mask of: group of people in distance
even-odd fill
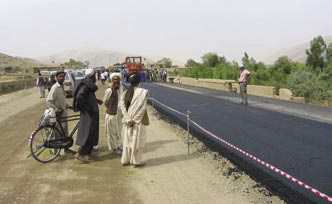
[[[158,69],[160,70],[154,69],[149,69],[145,70],[146,81],[149,82],[166,82],[167,80],[167,74],[168,74],[166,69]]]
[[[40,93],[40,98],[45,98],[45,90],[47,87],[49,93],[51,88],[56,82],[54,73],[53,75],[52,73],[48,79],[42,76],[42,75],[39,71],[38,76],[38,77],[36,81],[36,86],[39,87]]]
[[[127,77],[127,81],[131,84],[127,91],[123,91],[121,80],[122,77],[120,73],[113,73],[111,76],[112,83],[111,87],[106,90],[103,100],[96,98],[96,92],[99,88],[96,84],[96,74],[92,68],[85,71],[85,78],[81,80],[75,88],[74,92],[73,109],[80,112],[80,120],[76,143],[79,147],[77,152],[70,149],[65,149],[65,153],[75,155],[75,159],[83,163],[87,163],[92,160],[100,160],[100,157],[93,154],[93,147],[97,146],[99,142],[99,105],[105,104],[106,109],[105,124],[106,134],[108,138],[108,147],[112,154],[122,155],[121,162],[122,165],[134,165],[134,167],[143,166],[142,159],[142,154],[145,143],[146,131],[146,127],[149,123],[146,107],[148,96],[148,90],[138,87],[142,76],[138,73],[130,73]],[[56,76],[57,82],[53,85],[46,99],[48,107],[54,110],[57,117],[67,117],[67,111],[65,110],[71,106],[67,104],[63,85],[65,73],[62,71],[57,71]],[[65,121],[62,125],[68,136],[68,126]],[[123,131],[123,142],[121,146],[121,137]]]

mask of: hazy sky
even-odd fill
[[[202,54],[212,51],[225,56],[229,59],[240,59],[243,55],[244,51],[248,51],[249,55],[259,59],[270,51],[288,47],[311,40],[316,35],[332,35],[332,0],[326,0],[138,0],[6,0],[0,0],[0,52],[16,56],[33,57],[45,56],[65,50],[88,46],[98,47],[116,51],[147,56],[151,55],[172,57],[184,61],[189,58],[199,59]]]

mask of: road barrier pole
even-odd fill
[[[151,100],[152,106],[153,118],[155,118],[156,111],[154,107],[154,100]]]
[[[188,152],[188,156],[190,152],[189,148],[190,142],[189,134],[190,136],[190,128],[189,130],[190,124],[190,117],[189,116],[191,112],[188,110],[187,111],[187,116],[186,114],[187,120],[187,138]]]

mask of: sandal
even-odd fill
[[[81,162],[82,163],[89,163],[89,162],[84,156],[77,154],[75,156],[75,160],[77,160]]]
[[[67,154],[75,155],[77,152],[73,150],[69,149],[68,149],[64,152]]]
[[[99,156],[93,155],[87,155],[87,159],[90,160],[99,161],[103,159]]]

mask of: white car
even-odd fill
[[[65,70],[65,74],[64,89],[67,97],[72,97],[73,95],[74,90],[75,86],[78,82],[84,78],[84,73],[82,71],[76,70],[75,71],[69,70]]]
[[[79,80],[81,80],[85,78],[84,76],[84,72],[82,71],[72,71],[72,75],[75,81],[75,85]]]

